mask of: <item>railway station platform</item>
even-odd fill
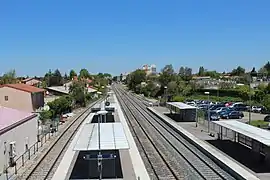
[[[202,138],[201,140],[198,135],[196,137],[195,135],[179,125],[179,123],[173,120],[164,114],[163,112],[167,112],[169,110],[165,110],[165,108],[155,107],[148,107],[149,112],[150,111],[171,127],[180,134],[201,151],[203,152],[216,163],[232,175],[238,179],[259,180],[259,176],[255,173],[239,163],[235,160],[224,153],[220,150],[209,143]]]
[[[218,139],[209,141],[207,141],[230,156],[253,171],[256,172],[260,179],[270,179],[270,131],[259,128],[234,120],[224,120],[222,121],[214,121],[211,130],[215,130],[218,135]]]
[[[100,111],[91,113],[82,124],[66,151],[52,179],[54,180],[79,179],[99,179],[100,173],[104,179],[134,180],[150,180],[149,176],[143,162],[136,145],[119,104],[114,94],[110,93],[110,97],[106,100],[110,102],[110,106],[104,106],[106,102],[102,102],[99,106],[95,106],[94,111],[100,110]],[[111,112],[105,111],[104,107],[108,107],[115,110]],[[100,169],[102,166],[102,174],[100,170]]]

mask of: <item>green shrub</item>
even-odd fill
[[[183,96],[174,96],[173,99],[173,101],[182,102],[186,100],[187,99]]]

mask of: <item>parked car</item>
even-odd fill
[[[233,103],[231,102],[226,102],[223,104],[227,107],[231,106]]]
[[[211,105],[210,108],[210,110],[216,110],[221,107],[225,107],[225,105],[223,104],[214,104],[216,105]]]
[[[262,109],[262,106],[252,106],[251,111],[256,113],[260,113]]]
[[[222,111],[224,111],[228,109],[228,107],[217,107],[219,108],[215,109],[215,112],[220,113]]]
[[[264,117],[264,121],[269,122],[270,122],[270,115],[268,115]]]
[[[202,104],[197,107],[202,110],[207,110],[209,105],[206,104]]]
[[[240,119],[244,117],[244,114],[242,112],[238,111],[230,111],[232,112],[228,112],[221,115],[219,116],[223,119]]]
[[[210,121],[219,121],[220,117],[220,115],[214,111],[210,111],[209,114]],[[208,120],[208,111],[206,111],[205,114],[205,119]]]
[[[247,105],[240,103],[236,103],[231,106],[230,107],[235,109],[235,111],[247,111],[248,110]]]
[[[263,106],[261,110],[261,113],[264,114],[270,114],[270,110]]]
[[[228,108],[228,106],[226,110],[225,108],[224,110],[219,112],[219,115],[227,114],[235,110],[232,108]]]

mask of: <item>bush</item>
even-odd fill
[[[39,117],[41,121],[42,120],[47,120],[52,118],[52,111],[48,110],[49,111],[43,111],[41,112]]]
[[[49,108],[50,106],[50,110],[52,113],[52,117],[57,117],[55,116],[60,115],[64,113],[70,112],[72,108],[72,98],[69,96],[63,96],[59,98],[54,100],[54,101],[48,103]]]
[[[251,121],[251,124],[250,125],[261,128],[267,128],[269,123],[270,122],[266,122],[262,120],[254,120],[256,121]]]
[[[199,95],[204,95],[204,94],[206,91],[210,93],[210,95],[217,95],[221,97],[239,97],[239,90],[237,89],[217,89],[219,90],[215,89],[198,89],[194,92]]]
[[[185,97],[181,96],[174,96],[173,99],[173,101],[182,102],[183,102],[187,99]]]

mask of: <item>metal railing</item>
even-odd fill
[[[12,178],[16,175],[17,175],[19,170],[25,166],[27,162],[36,157],[35,155],[39,152],[46,142],[52,138],[52,136],[57,136],[59,130],[57,124],[56,131],[51,132],[51,129],[48,127],[44,129],[43,129],[41,134],[37,136],[37,140],[32,146],[28,147],[26,151],[21,155],[17,157],[14,158],[14,162],[13,166],[8,165],[5,166],[5,170],[3,173],[7,180],[13,179]],[[96,101],[97,100],[96,98],[91,101],[87,104],[90,104]],[[1,177],[1,173],[0,175]]]
[[[36,142],[31,146],[21,155],[17,157],[15,157],[13,166],[11,166],[9,165],[6,169],[5,173],[6,179],[10,179],[15,175],[17,175],[18,171],[25,166],[26,162],[34,158],[36,154],[37,154],[47,141],[51,139],[52,136],[55,136],[56,133],[54,133],[48,132],[38,137],[39,141]]]

